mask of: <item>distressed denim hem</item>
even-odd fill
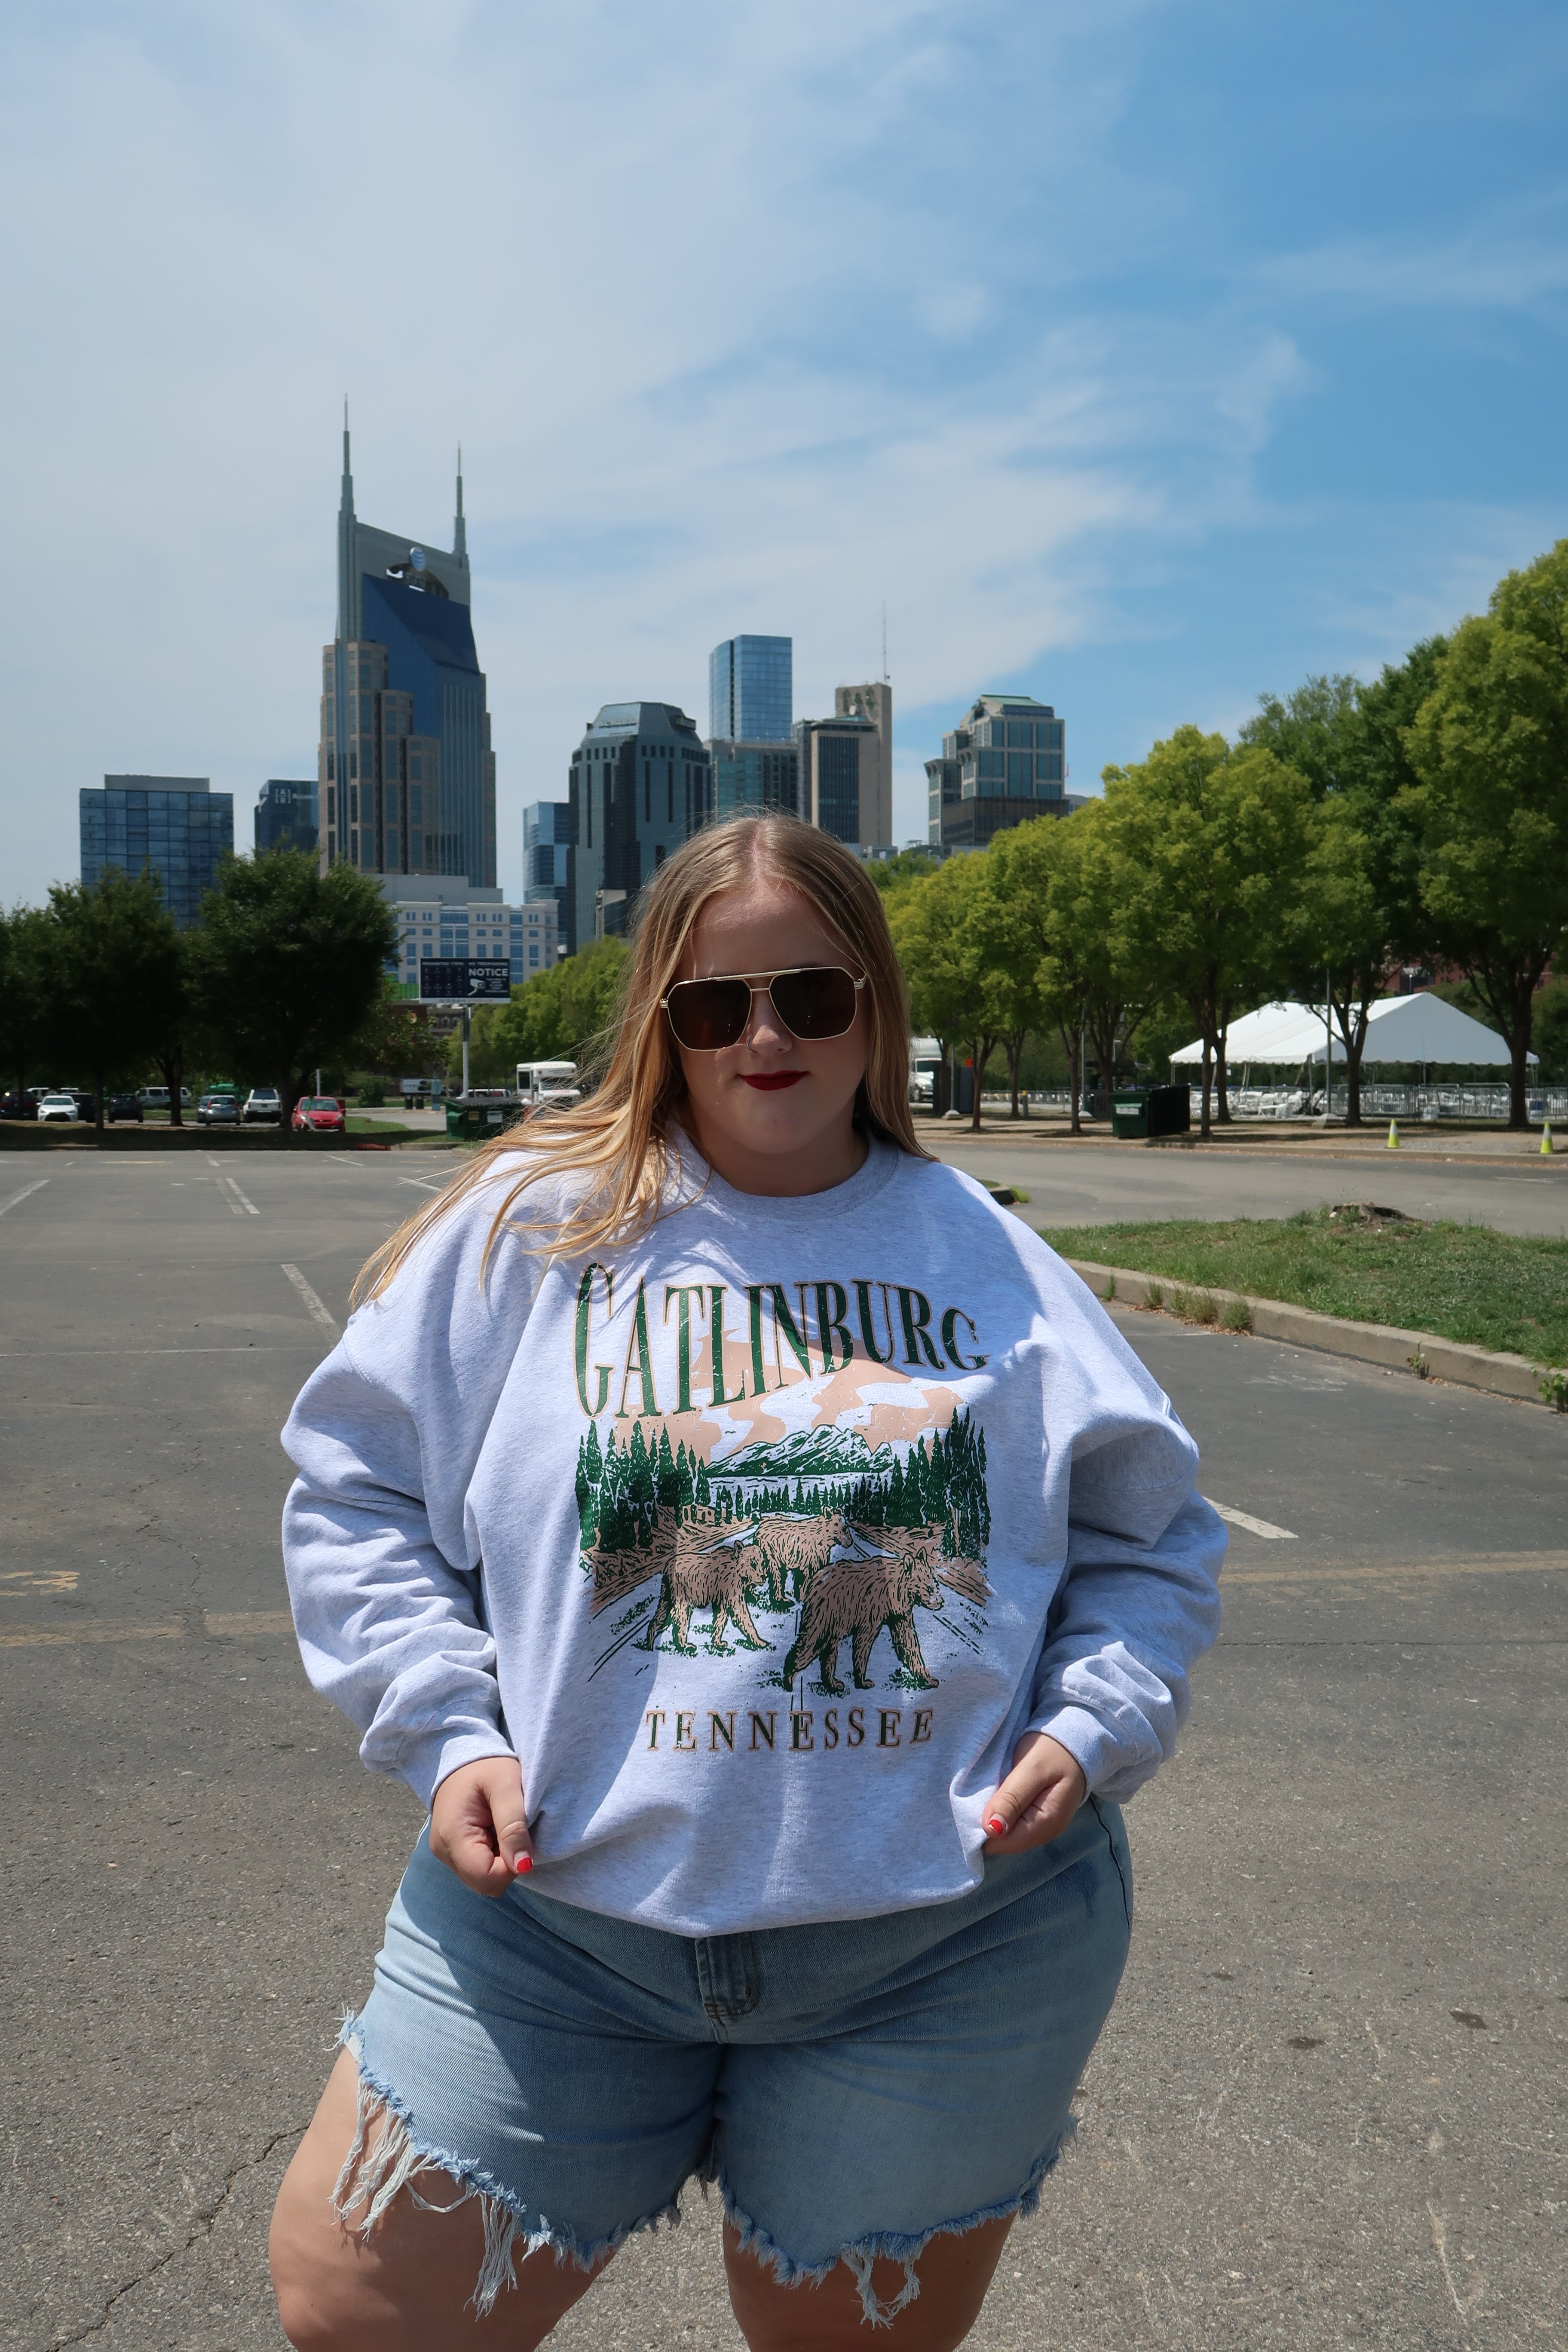
[[[873,2327],[890,2326],[897,2315],[919,2296],[920,2287],[914,2267],[932,2239],[939,2234],[962,2235],[993,2221],[1031,2216],[1039,2204],[1043,2184],[1076,2132],[1076,2118],[1069,2116],[1060,2135],[1032,2168],[1024,2187],[1014,2197],[936,2225],[918,2234],[873,2233],[846,2245],[832,2259],[815,2264],[798,2263],[739,2206],[721,2174],[717,2178],[727,2218],[738,2233],[740,2242],[782,2285],[822,2283],[843,2262],[856,2278],[866,2321]],[[872,2265],[880,2257],[903,2264],[904,2286],[891,2301],[880,2302],[872,2286]]]
[[[346,2229],[365,2241],[402,2189],[426,2210],[451,2210],[477,2197],[480,2202],[484,2231],[484,2252],[470,2306],[480,2320],[489,2315],[502,2288],[516,2288],[518,2247],[523,2260],[548,2246],[558,2263],[568,2260],[586,2273],[595,2270],[631,2235],[681,2221],[678,2199],[585,2244],[569,2226],[553,2225],[489,2172],[454,2152],[420,2141],[412,2114],[390,2084],[364,2064],[358,2019],[348,2013],[339,2041],[354,2055],[358,2075],[355,2134],[332,2190],[331,2208]],[[447,2200],[424,2197],[413,2183],[433,2172],[447,2177],[458,2192]],[[371,2146],[369,2133],[379,2116],[384,2126]]]

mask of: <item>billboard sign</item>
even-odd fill
[[[448,1003],[510,1002],[510,961],[504,959],[421,959],[419,996],[422,1002]]]

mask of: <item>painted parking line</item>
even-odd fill
[[[4,1214],[46,1185],[50,1179],[41,1177],[0,1204],[0,1215]]]
[[[1207,1496],[1210,1505],[1223,1519],[1265,1539],[1275,1540],[1297,1540],[1295,1533]]]
[[[224,1180],[237,1197],[245,1211],[253,1215],[258,1215],[261,1213],[255,1204],[244,1192],[233,1176],[228,1176]]]
[[[98,1620],[80,1620],[61,1625],[31,1625],[0,1631],[0,1648],[29,1646],[60,1646],[179,1639],[184,1638],[195,1629],[185,1622],[174,1620],[141,1623]],[[232,1612],[203,1612],[201,1630],[210,1637],[230,1640],[293,1632],[293,1621],[289,1610]]]
[[[447,1180],[421,1180],[400,1175],[397,1180],[400,1183],[434,1193],[443,1189]]]
[[[298,1292],[313,1319],[336,1336],[339,1327],[317,1293],[297,1266],[284,1263],[280,1269]]]

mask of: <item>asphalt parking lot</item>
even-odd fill
[[[1542,1160],[1522,1138],[1510,1157],[1438,1156],[1437,1147],[1389,1150],[1375,1132],[1355,1148],[1342,1136],[1330,1143],[1271,1143],[1257,1137],[1193,1148],[1113,1146],[1093,1139],[1068,1145],[1058,1131],[1000,1130],[977,1139],[923,1120],[919,1130],[927,1148],[992,1185],[1026,1190],[1030,1223],[1055,1227],[1158,1218],[1273,1218],[1346,1201],[1373,1200],[1417,1219],[1483,1223],[1508,1234],[1568,1235],[1568,1156]]]
[[[989,2352],[1117,2352],[1132,2341],[1234,2347],[1568,2347],[1568,1991],[1563,1738],[1568,1579],[1568,1423],[1536,1409],[1125,1311],[1117,1318],[1201,1441],[1205,1491],[1233,1517],[1225,1637],[1203,1666],[1181,1755],[1129,1812],[1140,1906],[1128,1979],[1081,2090],[1079,2141],[1011,2244],[973,2343]],[[6,2159],[0,2193],[0,2343],[27,2352],[68,2346],[279,2352],[263,2252],[272,2193],[328,2068],[342,2007],[363,1997],[384,1912],[418,1822],[406,1792],[363,1774],[353,1732],[306,1685],[288,1630],[276,1525],[289,1471],[275,1439],[294,1391],[342,1323],[357,1265],[446,1168],[435,1154],[121,1153],[0,1162],[0,1319],[7,1539],[0,1583],[0,1730],[11,1811],[0,1927]],[[632,2243],[552,2341],[567,2347],[739,2347],[723,2296],[714,2212],[693,2195],[681,2229]],[[1081,1215],[1027,1175],[1034,1223]]]

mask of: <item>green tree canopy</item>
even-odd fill
[[[1228,746],[1224,737],[1187,725],[1154,746],[1144,763],[1104,771],[1109,824],[1114,828],[1120,857],[1121,952],[1152,997],[1166,990],[1184,1000],[1204,1042],[1201,1133],[1211,1133],[1211,1066],[1217,1055],[1223,1082],[1226,1038],[1233,1016],[1277,992],[1301,954],[1307,927],[1308,879],[1322,838],[1311,789],[1306,779],[1260,745]]]
[[[204,1028],[235,1074],[277,1086],[288,1111],[308,1088],[315,1066],[343,1062],[381,1000],[384,972],[395,950],[395,920],[374,877],[341,863],[322,877],[314,853],[284,848],[247,860],[226,860],[217,887],[204,898],[201,925],[189,938]]]
[[[24,1091],[30,1079],[41,1083],[48,1051],[48,992],[47,978],[47,918],[42,909],[21,906],[0,917],[0,1069],[11,1076],[17,1093]]]
[[[1510,1050],[1510,1128],[1527,1124],[1527,1072],[1536,992],[1568,932],[1568,539],[1524,570],[1510,573],[1494,590],[1487,614],[1466,620],[1453,635],[1406,740],[1418,780],[1409,796],[1423,837],[1419,892],[1438,953],[1464,969]]]
[[[97,1126],[102,1135],[104,1088],[137,1077],[158,1052],[171,1021],[178,1024],[184,982],[181,936],[163,904],[158,878],[146,869],[133,880],[111,867],[96,885],[54,885],[41,940],[47,994],[47,1034],[50,1050],[68,1069],[90,1076],[97,1099]]]
[[[974,1073],[972,1122],[979,1128],[984,1072],[992,1052],[1018,1019],[1022,968],[991,961],[991,954],[1001,952],[995,899],[989,887],[986,851],[952,857],[895,895],[888,910],[894,940],[910,990],[911,1017],[916,1032],[936,1035],[945,1055],[952,1046],[966,1047]]]
[[[613,937],[587,944],[578,952],[512,989],[510,1004],[476,1012],[471,1026],[469,1062],[471,1082],[478,1085],[509,1085],[519,1062],[573,1059],[581,1068],[597,1062],[613,1036],[621,988],[631,951],[625,940]],[[447,1055],[454,1074],[460,1062],[460,1045],[453,1041]]]
[[[1432,687],[1442,651],[1441,640],[1429,640],[1368,687],[1347,676],[1310,677],[1288,698],[1263,696],[1258,715],[1239,730],[1240,740],[1266,748],[1306,777],[1326,814],[1319,889],[1292,987],[1313,1000],[1326,983],[1332,1017],[1346,1049],[1347,1124],[1360,1125],[1362,1067],[1371,1007],[1404,959],[1418,951],[1422,921],[1417,886],[1417,832],[1405,793],[1414,781],[1405,734]]]

